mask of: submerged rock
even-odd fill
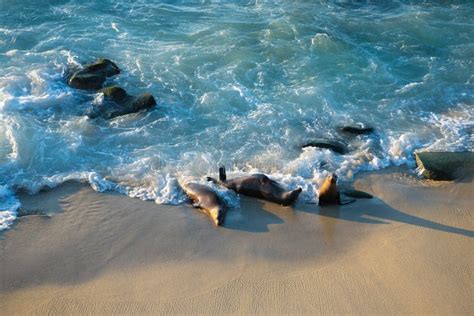
[[[144,93],[138,96],[130,96],[123,88],[116,86],[111,86],[100,90],[99,92],[103,93],[104,97],[104,103],[95,107],[89,117],[93,118],[100,117],[108,119],[127,114],[133,113],[156,106],[156,101],[152,95],[148,93]]]
[[[71,87],[78,89],[91,90],[96,90],[100,89],[107,78],[116,75],[120,73],[120,70],[116,64],[111,61],[107,59],[100,59],[90,64],[86,64],[83,69],[77,71],[69,78],[68,83]]]
[[[369,134],[373,133],[375,131],[374,128],[370,127],[349,126],[348,126],[345,126],[341,128],[341,131],[347,133],[358,135],[362,135]]]
[[[419,152],[415,154],[417,166],[424,177],[433,180],[453,180],[468,172],[472,173],[474,170],[474,152]]]
[[[339,154],[345,154],[349,151],[346,144],[343,143],[335,140],[317,139],[302,146],[303,148],[308,147],[316,147],[320,148],[329,149]]]

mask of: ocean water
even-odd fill
[[[124,1],[56,1],[0,0],[0,230],[8,228],[14,221],[20,204],[15,194],[20,189],[34,193],[46,186],[53,187],[70,179],[87,180],[96,191],[114,190],[158,203],[181,203],[186,200],[177,183],[191,179],[201,182],[206,175],[216,175],[218,165],[226,165],[230,176],[255,172],[267,173],[290,188],[304,187],[299,202],[314,204],[319,181],[329,172],[336,172],[341,178],[350,180],[357,171],[378,169],[391,165],[407,164],[413,168],[413,152],[419,149],[461,151],[474,149],[474,1]],[[110,58],[123,70],[120,75],[109,79],[107,85],[118,84],[134,95],[146,91],[155,95],[158,105],[151,110],[106,120],[88,118],[85,114],[96,103],[101,103],[101,95],[70,88],[64,81],[65,72],[70,68],[100,57]],[[350,153],[343,155],[315,148],[300,149],[302,144],[316,138],[341,139],[349,144]],[[376,128],[376,134],[350,137],[339,132],[341,126],[359,123]],[[220,193],[234,206],[238,206],[237,196],[220,189]]]

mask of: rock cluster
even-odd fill
[[[104,83],[107,79],[120,73],[119,67],[113,62],[107,59],[99,59],[92,63],[84,65],[82,69],[73,73],[68,80],[68,84],[73,88],[85,90],[94,90],[104,94],[104,102],[100,105],[95,105],[88,117],[95,118],[99,117],[109,119],[119,116],[137,112],[146,109],[150,108],[156,105],[156,101],[152,95],[148,93],[144,93],[137,96],[131,96],[122,88],[118,86],[113,86],[102,88]]]

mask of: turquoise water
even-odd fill
[[[20,187],[34,193],[45,185],[53,186],[70,179],[86,180],[98,191],[117,190],[133,197],[154,200],[158,203],[182,203],[185,199],[177,183],[183,179],[199,180],[210,174],[216,174],[218,164],[224,164],[232,173],[266,172],[290,187],[303,186],[300,202],[315,202],[318,181],[329,172],[337,172],[341,178],[350,179],[356,172],[406,163],[413,167],[412,153],[417,149],[440,150],[473,150],[474,108],[474,3],[470,1],[245,1],[240,2],[138,1],[24,1],[0,0],[0,222],[0,229],[7,227],[14,221],[19,204],[14,192]],[[85,114],[102,96],[70,88],[63,82],[66,69],[104,56],[117,63],[124,72],[107,83],[122,85],[131,95],[147,91],[154,95],[158,104],[153,110],[107,120],[90,120]],[[343,156],[315,148],[300,149],[303,143],[320,137],[341,139],[348,143],[351,152]],[[339,126],[360,123],[376,128],[375,135],[350,137],[339,134]]]

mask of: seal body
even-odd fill
[[[323,183],[322,184],[319,190],[319,205],[337,204],[341,204],[340,193],[337,186],[337,176],[334,174],[330,174],[332,175],[327,176]]]
[[[224,224],[225,216],[227,209],[224,202],[221,199],[212,189],[207,186],[197,183],[189,182],[181,186],[187,195],[193,202],[193,206],[201,210],[210,217],[214,224],[218,226],[222,226]]]
[[[252,197],[264,199],[272,202],[286,206],[291,205],[297,198],[302,191],[301,187],[292,191],[287,190],[277,182],[269,178],[263,174],[254,174],[250,176],[241,177],[228,180],[226,179],[225,170],[222,166],[219,171],[220,175],[220,180],[218,180],[208,177],[209,180],[219,184],[240,194]]]

